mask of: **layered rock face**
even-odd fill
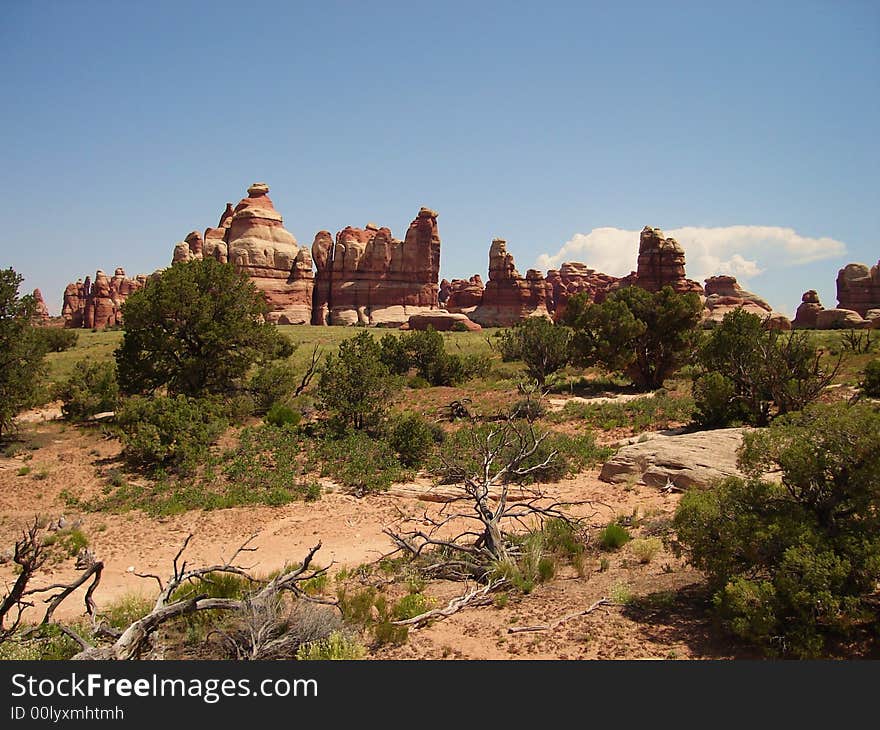
[[[303,324],[311,321],[314,280],[311,256],[307,248],[298,246],[295,237],[284,228],[282,219],[268,195],[268,185],[256,183],[248,188],[248,195],[234,208],[226,235],[228,261],[247,274],[264,295],[270,308],[267,320],[282,324]],[[221,254],[220,249],[214,249],[214,253]]]
[[[101,269],[96,272],[94,284],[89,277],[67,285],[63,296],[62,313],[65,328],[95,328],[100,329],[123,324],[122,307],[129,295],[145,286],[147,279],[146,275],[140,274],[134,279],[126,277],[124,269],[116,268],[113,277],[108,277]]]
[[[265,183],[254,183],[248,189],[248,195],[234,207],[228,202],[217,227],[206,229],[203,237],[197,230],[192,232],[174,248],[172,263],[212,258],[222,263],[232,262],[239,271],[244,271],[263,294],[269,307],[268,321],[280,324],[303,324],[311,322],[314,279],[311,256],[307,248],[299,246],[294,236],[284,226],[282,217],[268,196],[269,188]]]
[[[764,322],[767,328],[786,330],[790,330],[792,326],[791,322],[783,314],[773,311],[771,306],[762,298],[741,288],[734,276],[720,275],[705,279],[705,304],[704,321],[708,324],[717,324],[721,322],[726,314],[735,309],[742,309],[750,313],[758,315]]]
[[[439,308],[439,285],[440,240],[437,224],[437,212],[423,207],[412,222],[403,241],[393,238],[390,229],[370,223],[364,229],[348,227],[336,234],[335,242],[328,231],[318,232],[312,246],[312,257],[317,268],[311,320],[313,324],[400,326],[409,322],[410,316]]]
[[[680,293],[689,292],[702,293],[702,288],[698,282],[685,278],[685,252],[675,239],[665,237],[662,230],[647,226],[641,231],[636,278],[637,285],[648,291],[655,292],[660,290],[667,284]]]
[[[868,310],[880,308],[880,260],[876,265],[870,268],[865,264],[852,263],[839,270],[836,282],[837,288],[838,308],[855,311],[862,317],[866,317]]]
[[[482,301],[485,288],[481,275],[477,274],[467,279],[455,279],[451,282],[447,282],[447,293],[445,299],[441,296],[441,302],[449,312],[467,313],[473,311]],[[441,281],[441,294],[444,287]]]
[[[824,308],[821,304],[818,294],[815,290],[809,290],[802,295],[802,302],[798,307],[792,324],[795,329],[814,329],[817,327],[818,315]]]
[[[585,264],[576,262],[564,262],[558,270],[548,270],[546,278],[551,287],[552,292],[549,307],[555,319],[560,320],[564,314],[568,301],[574,296],[583,292],[587,293],[591,301],[601,303],[609,291],[616,285],[619,280],[612,276],[590,269]]]
[[[550,317],[548,303],[552,298],[552,287],[544,278],[542,273],[534,269],[528,270],[524,279],[516,269],[513,256],[506,249],[506,241],[502,239],[493,239],[489,255],[489,279],[486,284],[480,304],[469,315],[470,319],[485,327],[511,326],[522,319],[533,316]]]
[[[50,316],[47,305],[39,288],[34,289],[32,294],[36,304],[36,308],[34,320],[34,324],[41,325],[45,325],[49,323]]]

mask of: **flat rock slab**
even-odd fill
[[[742,443],[744,428],[730,428],[690,433],[654,433],[631,439],[603,466],[599,478],[609,483],[641,482],[649,486],[664,487],[670,482],[676,487],[684,489],[694,486],[705,487],[718,480],[731,476],[744,476],[737,468],[737,451]]]

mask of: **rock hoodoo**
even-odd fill
[[[116,268],[113,277],[108,277],[101,269],[96,272],[94,284],[89,277],[67,285],[63,296],[62,313],[65,328],[95,328],[99,329],[122,324],[122,306],[130,294],[144,286],[147,280],[146,275],[140,274],[134,279],[126,277],[124,269]]]
[[[32,295],[36,304],[34,324],[40,325],[44,325],[48,324],[50,317],[48,309],[40,289],[39,288],[35,288]]]
[[[552,295],[552,288],[539,270],[529,269],[524,279],[516,269],[513,256],[506,249],[506,241],[502,239],[494,239],[489,252],[489,279],[485,286],[481,302],[469,315],[470,319],[485,327],[510,326],[522,319],[533,316],[544,316],[549,318],[548,301]]]
[[[675,239],[665,237],[662,230],[647,226],[641,231],[636,278],[638,286],[649,291],[658,291],[666,285],[671,285],[677,292],[691,292],[702,293],[702,288],[698,282],[685,278],[685,252]]]
[[[735,277],[727,275],[712,276],[705,280],[705,308],[704,319],[706,323],[716,324],[720,323],[728,312],[740,308],[747,312],[758,315],[764,322],[767,328],[790,330],[792,326],[790,320],[782,314],[773,311],[771,306],[762,298],[741,288]]]
[[[411,224],[403,241],[394,238],[389,228],[370,223],[364,229],[348,227],[337,233],[335,241],[328,231],[319,231],[312,245],[312,254],[317,270],[311,320],[313,324],[400,326],[409,322],[410,316],[439,308],[439,286],[440,240],[437,223],[438,213],[423,206]]]
[[[246,272],[255,285],[263,294],[269,307],[268,320],[280,324],[305,324],[311,321],[314,280],[311,257],[307,248],[299,246],[295,238],[283,225],[283,219],[268,195],[269,187],[264,183],[254,183],[248,189],[248,195],[234,207],[228,202],[217,227],[205,229],[204,236],[197,231],[193,231],[174,248],[172,263],[190,261],[210,257],[222,262],[232,262],[238,270]]]
[[[838,308],[857,312],[862,318],[866,317],[868,310],[880,308],[880,260],[876,265],[870,268],[865,264],[851,263],[839,270],[836,282],[838,303]]]
[[[795,329],[813,329],[817,327],[818,314],[825,308],[821,305],[817,290],[808,290],[802,296],[802,302],[798,307],[792,324]]]

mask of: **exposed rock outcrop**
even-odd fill
[[[481,304],[485,288],[481,275],[477,274],[467,279],[453,279],[452,282],[447,282],[447,294],[445,298],[441,298],[441,303],[449,312],[470,313]],[[441,281],[441,292],[444,287]]]
[[[741,288],[735,277],[727,275],[712,276],[705,280],[705,303],[704,322],[709,325],[719,324],[727,313],[735,309],[742,309],[747,312],[758,315],[764,322],[767,328],[783,330],[789,330],[793,327],[791,321],[783,314],[773,311],[771,306],[762,298]]]
[[[607,294],[620,280],[617,278],[591,269],[585,264],[577,262],[564,262],[558,270],[548,270],[546,279],[551,288],[551,299],[549,307],[557,321],[564,315],[568,301],[574,296],[583,292],[587,293],[591,301],[601,303]]]
[[[824,308],[821,304],[818,294],[815,290],[808,290],[802,296],[802,301],[796,311],[795,318],[792,324],[795,329],[815,329],[817,326],[818,315]]]
[[[328,231],[319,231],[312,246],[312,256],[317,269],[311,320],[313,324],[374,325],[398,327],[408,322],[411,315],[438,309],[440,240],[437,223],[437,212],[423,206],[412,222],[403,241],[394,238],[389,228],[370,223],[364,229],[348,227],[336,234],[335,242]]]
[[[737,450],[742,442],[743,428],[729,428],[692,433],[668,435],[661,433],[654,433],[631,439],[602,468],[599,478],[606,482],[619,483],[638,481],[650,486],[663,487],[670,481],[676,488],[705,487],[720,479],[730,476],[742,476],[737,467]]]
[[[410,330],[425,330],[432,328],[437,331],[478,331],[482,329],[480,325],[473,322],[464,313],[456,313],[440,310],[431,310],[411,315],[407,323],[401,326],[401,329]]]
[[[93,328],[102,329],[112,326],[121,325],[123,321],[122,306],[130,295],[144,286],[147,280],[146,275],[140,274],[134,279],[126,277],[124,269],[116,268],[113,277],[108,277],[101,269],[96,272],[94,284],[89,277],[67,285],[63,296],[62,313],[65,328]]]
[[[307,248],[298,246],[295,238],[283,225],[283,220],[268,195],[269,187],[263,183],[255,183],[248,188],[248,196],[240,201],[233,211],[226,234],[228,260],[239,270],[246,272],[258,289],[264,294],[269,306],[268,321],[281,324],[303,324],[311,321],[314,280],[311,256]],[[219,253],[215,247],[211,253]]]
[[[668,284],[678,292],[691,292],[702,293],[702,288],[698,282],[687,279],[685,275],[685,252],[675,239],[665,237],[662,230],[647,226],[641,231],[636,277],[638,286],[649,291],[658,291]]]
[[[35,288],[32,295],[36,304],[34,320],[34,324],[42,326],[49,324],[50,316],[49,311],[42,294],[39,288]]]
[[[863,318],[858,312],[853,310],[840,308],[824,309],[817,313],[816,324],[816,329],[866,329],[872,327],[872,322]]]
[[[523,278],[516,269],[513,256],[506,249],[506,241],[502,239],[493,239],[489,255],[489,279],[485,286],[481,303],[469,315],[472,320],[485,327],[511,326],[520,320],[532,316],[551,317],[547,306],[552,296],[552,287],[544,278],[542,272],[530,268]]]
[[[838,308],[857,312],[864,319],[869,309],[880,308],[880,260],[876,265],[870,268],[865,264],[851,263],[839,270],[836,282],[837,288]]]
[[[197,231],[193,231],[173,249],[172,263],[212,258],[223,263],[232,262],[238,270],[246,272],[257,288],[263,293],[269,308],[266,320],[281,324],[302,324],[311,322],[314,279],[310,250],[298,245],[296,239],[283,225],[283,219],[268,195],[269,187],[264,183],[254,183],[248,189],[248,195],[234,207],[228,202],[217,227],[205,229],[204,236]]]

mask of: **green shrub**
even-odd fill
[[[767,425],[772,417],[803,409],[818,398],[837,373],[841,361],[831,366],[823,365],[821,354],[806,332],[782,333],[764,328],[761,318],[739,308],[725,314],[723,321],[711,333],[700,348],[699,360],[705,373],[716,374],[709,380],[698,379],[695,388],[697,403],[697,417],[722,425],[741,420],[760,426]]]
[[[599,534],[598,539],[601,549],[608,551],[613,551],[619,549],[625,544],[630,541],[631,537],[627,529],[616,522],[612,522],[603,529]]]
[[[880,577],[880,411],[867,404],[815,406],[777,420],[768,428],[745,435],[739,463],[748,479],[729,478],[711,490],[687,492],[680,502],[674,521],[679,540],[693,565],[706,573],[717,614],[735,635],[762,646],[769,654],[821,655],[832,638],[847,640],[875,617],[869,600]],[[762,481],[761,475],[775,468],[782,472],[782,483]]]
[[[328,476],[359,495],[386,490],[392,483],[401,479],[404,473],[400,463],[390,445],[386,442],[359,431],[351,431],[336,439],[328,439],[322,442],[319,448],[317,457],[320,461],[322,476]]]
[[[91,363],[82,359],[75,364],[73,374],[65,381],[56,386],[54,394],[56,399],[62,400],[62,414],[68,421],[85,421],[98,413],[115,410],[119,395],[115,364],[111,362]]]
[[[176,263],[150,279],[150,285],[130,295],[123,306],[125,329],[122,341],[115,354],[121,391],[128,395],[152,393],[166,386],[168,393],[199,397],[209,394],[225,394],[240,385],[253,365],[292,355],[293,346],[273,325],[265,321],[268,302],[245,272],[238,270],[232,263],[222,264],[210,258]]]
[[[593,303],[588,293],[576,294],[567,304],[563,322],[574,329],[571,344],[573,362],[586,367],[600,365],[610,372],[623,372],[640,388],[653,389],[660,387],[691,354],[698,339],[702,308],[699,297],[693,293],[678,294],[669,285],[654,294],[634,285],[615,290],[600,304]]]
[[[301,413],[286,405],[276,402],[268,410],[265,417],[265,421],[270,425],[278,427],[288,426],[295,427],[300,424],[302,417]]]
[[[547,407],[540,399],[528,397],[519,400],[514,405],[511,410],[517,417],[532,421],[538,420],[547,414]]]
[[[380,359],[392,374],[405,375],[412,369],[416,369],[417,376],[433,386],[444,386],[455,385],[469,379],[484,375],[488,368],[489,364],[487,359],[472,355],[462,356],[446,353],[443,336],[430,327],[426,330],[407,332],[400,335],[386,334],[380,341]]]
[[[327,638],[303,644],[297,649],[296,660],[355,660],[363,658],[365,651],[364,647],[354,638],[347,635],[341,631],[334,631]]]
[[[542,388],[548,376],[567,366],[570,358],[570,343],[573,332],[567,327],[556,324],[544,317],[529,317],[513,327],[503,331],[499,341],[499,346],[503,361],[522,360],[529,376]]]
[[[863,377],[860,385],[864,394],[870,397],[880,397],[880,359],[874,359],[867,364],[864,370]]]
[[[329,412],[337,428],[342,431],[349,427],[359,430],[373,430],[378,428],[388,407],[391,395],[390,371],[381,358],[382,350],[369,331],[362,331],[355,336],[342,341],[337,355],[328,355],[322,371],[317,390],[322,407]]]
[[[76,346],[79,338],[79,334],[76,330],[56,327],[37,327],[36,331],[38,338],[41,342],[46,352],[62,352],[70,349]]]
[[[216,401],[205,399],[193,399],[182,395],[147,398],[137,396],[124,400],[117,414],[117,420],[126,456],[133,461],[151,467],[167,466],[185,473],[193,470],[197,464],[207,456],[210,445],[216,441],[226,428],[226,423],[220,414],[220,408]]]
[[[47,536],[43,540],[43,545],[48,548],[53,548],[53,552],[61,559],[76,557],[82,549],[88,546],[89,542],[87,537],[81,529],[75,528],[68,528],[60,529]]]
[[[434,444],[443,441],[444,431],[436,424],[430,423],[418,413],[407,413],[394,420],[387,431],[387,440],[392,449],[397,452],[400,462],[407,467],[417,467],[422,465],[427,458]]]
[[[253,399],[255,412],[259,414],[268,412],[274,404],[282,404],[291,397],[299,384],[299,378],[294,367],[286,362],[281,361],[268,363],[259,367],[251,377],[248,386],[248,391]]]
[[[699,376],[694,382],[693,391],[695,410],[693,416],[695,423],[704,428],[722,428],[741,421],[748,416],[742,403],[736,397],[736,387],[733,381],[720,372],[714,371]]]

